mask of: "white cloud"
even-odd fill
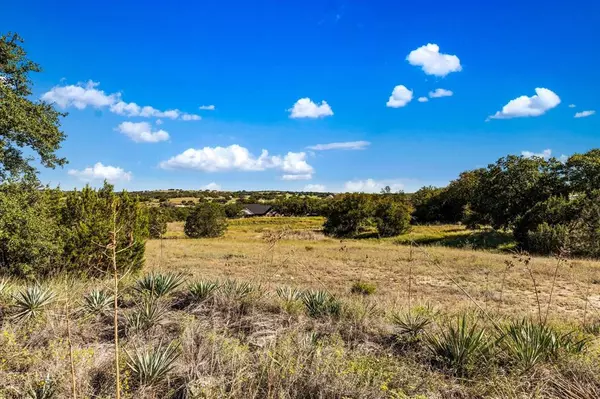
[[[312,174],[286,174],[281,176],[282,180],[308,180],[312,179]]]
[[[127,103],[121,99],[121,93],[106,94],[104,91],[96,89],[99,84],[90,80],[86,84],[78,83],[77,85],[55,86],[49,91],[42,95],[41,99],[48,102],[53,103],[62,108],[74,107],[81,110],[88,107],[99,108],[103,108],[107,107],[110,111],[116,114],[131,117],[137,116],[144,117],[151,117],[175,119],[181,118],[184,120],[197,120],[201,118],[196,115],[183,113],[177,109],[161,111],[151,106],[141,106],[133,102]]]
[[[214,182],[212,182],[202,187],[206,190],[216,191],[220,191],[221,190],[221,186],[218,184]]]
[[[356,192],[377,193],[381,191],[385,186],[390,186],[393,193],[404,189],[404,184],[397,181],[391,180],[383,180],[379,181],[372,179],[368,179],[364,180],[358,180],[350,181],[346,182],[344,187],[346,191],[351,192]]]
[[[198,108],[201,110],[215,110],[215,105],[203,105]]]
[[[354,141],[352,142],[337,142],[325,144],[319,144],[307,147],[307,149],[318,151],[327,150],[334,150],[338,149],[343,150],[362,150],[369,146],[371,142],[365,141]]]
[[[574,116],[574,118],[581,118],[591,116],[595,114],[597,112],[594,110],[585,110],[587,111],[577,112]]]
[[[112,183],[123,181],[130,181],[132,178],[132,172],[126,172],[123,168],[107,165],[103,165],[100,161],[92,167],[88,167],[82,170],[70,169],[67,174],[77,177],[83,181],[106,180]]]
[[[568,107],[570,108],[574,108],[577,106],[574,104],[569,104]]]
[[[302,152],[295,153],[290,151],[284,156],[270,156],[267,150],[263,149],[260,156],[256,157],[247,149],[236,144],[225,147],[205,147],[201,149],[195,149],[191,148],[178,155],[160,163],[160,167],[166,169],[188,169],[199,170],[209,172],[215,172],[231,170],[248,171],[262,171],[268,169],[277,169],[289,174],[312,174],[314,170],[306,161],[306,153]]]
[[[429,97],[432,98],[448,97],[453,95],[453,93],[452,91],[440,88],[439,88],[434,91],[430,91],[429,93]]]
[[[389,107],[396,108],[403,107],[411,101],[413,97],[413,92],[405,87],[404,85],[397,85],[393,90],[392,94],[389,99],[386,105]]]
[[[169,133],[163,130],[153,131],[150,123],[146,122],[142,122],[136,123],[127,121],[119,124],[116,130],[132,139],[134,142],[143,143],[155,143],[168,140],[169,138]]]
[[[304,187],[303,191],[308,192],[324,192],[327,190],[326,189],[325,185],[319,184],[308,184]]]
[[[184,113],[181,118],[185,121],[192,121],[201,120],[201,118],[199,115],[191,114]]]
[[[537,157],[541,158],[548,159],[552,156],[552,150],[550,149],[546,149],[539,153],[537,153],[529,151],[523,151],[522,150],[521,155],[527,158]]]
[[[547,111],[557,106],[561,101],[558,95],[546,88],[535,88],[536,95],[532,96],[533,97],[521,96],[512,100],[502,108],[502,110],[491,116],[488,118],[495,119],[506,119],[518,117],[533,117],[542,115]]]
[[[301,98],[296,102],[292,108],[288,109],[290,113],[290,118],[317,118],[329,116],[333,116],[333,111],[326,101],[322,101],[319,106],[308,98]]]
[[[426,97],[420,97],[419,96],[418,101],[422,103],[427,102],[430,100]]]
[[[164,122],[160,119],[158,119],[155,121],[156,125],[162,125]]]
[[[444,54],[439,52],[439,45],[430,43],[410,52],[406,59],[412,66],[420,66],[427,75],[445,76],[450,73],[461,71],[462,69],[459,58],[455,55]]]
[[[85,85],[81,84],[64,86],[56,86],[46,93],[42,95],[41,99],[47,102],[54,103],[62,108],[66,108],[72,106],[78,109],[84,109],[89,106],[95,108],[100,108],[109,106],[119,101],[120,93],[115,93],[107,95],[104,91],[96,89],[99,83],[89,80]]]

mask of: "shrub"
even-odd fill
[[[218,237],[223,235],[227,227],[227,223],[223,209],[220,205],[211,203],[202,203],[195,207],[191,214],[187,217],[184,228],[184,232],[189,238]]]
[[[374,213],[375,221],[379,235],[382,237],[390,237],[405,233],[409,230],[412,210],[408,202],[405,201],[403,196],[398,199],[390,197],[384,197],[377,202]]]
[[[151,273],[146,275],[137,281],[134,288],[139,293],[153,297],[159,298],[167,295],[184,283],[184,277],[180,274],[168,273],[164,274],[158,273]]]
[[[392,321],[394,325],[398,331],[398,335],[407,335],[412,337],[416,337],[422,334],[427,326],[431,323],[431,319],[425,315],[420,314],[416,313],[408,312],[406,313],[394,313],[392,316]]]
[[[42,314],[44,309],[49,305],[54,302],[56,296],[50,288],[44,288],[37,284],[32,286],[27,287],[15,296],[15,304],[17,311],[13,317],[18,320],[25,321],[36,318]]]
[[[149,208],[149,222],[148,227],[149,233],[149,237],[155,239],[159,239],[163,237],[167,230],[167,218],[164,209],[159,207]]]
[[[541,254],[547,254],[558,253],[562,250],[568,248],[569,233],[568,228],[560,224],[552,226],[545,222],[537,226],[536,231],[527,231],[527,247],[529,251]]]
[[[354,235],[358,232],[360,227],[364,226],[371,214],[370,204],[368,196],[364,194],[343,194],[335,197],[330,202],[326,212],[326,220],[323,227],[325,234],[337,237],[342,237]]]
[[[236,280],[228,279],[221,285],[221,290],[225,296],[231,299],[240,301],[245,299],[252,294],[255,290],[254,286],[247,282],[240,282]]]
[[[195,282],[190,285],[189,290],[193,301],[198,302],[203,302],[210,298],[219,287],[219,283],[216,281],[208,281],[200,280],[202,281]]]
[[[56,397],[56,382],[48,376],[46,378],[35,383],[27,392],[27,398],[32,399],[51,399]]]
[[[84,309],[90,313],[97,314],[101,314],[109,310],[111,306],[114,302],[114,297],[106,291],[102,290],[94,290],[87,294],[84,298]]]
[[[310,317],[335,316],[339,316],[341,308],[341,302],[327,292],[323,291],[308,291],[303,294],[302,300]]]
[[[358,281],[353,284],[351,288],[351,292],[355,294],[370,295],[376,292],[376,285],[372,283]]]
[[[166,379],[168,373],[173,369],[175,362],[179,356],[179,343],[172,342],[165,346],[162,343],[154,349],[137,350],[132,354],[126,352],[128,359],[127,364],[135,381],[141,386],[154,386]]]
[[[141,331],[146,331],[159,324],[167,312],[166,308],[154,298],[145,297],[133,310],[133,311],[126,316],[127,329],[134,332]]]

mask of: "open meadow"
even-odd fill
[[[253,218],[232,220],[224,237],[211,239],[188,239],[182,234],[182,223],[170,223],[165,239],[147,241],[145,269],[138,275],[125,275],[120,282],[118,328],[120,341],[122,398],[381,398],[598,398],[600,263],[583,260],[560,260],[549,257],[528,257],[511,253],[501,239],[492,242],[496,249],[473,249],[472,244],[483,232],[470,232],[460,226],[414,227],[409,234],[391,239],[370,238],[346,240],[327,238],[319,231],[323,218]],[[54,296],[36,310],[36,318],[18,317],[27,283],[7,280],[1,290],[3,322],[0,337],[0,397],[17,398],[70,397],[70,391],[84,398],[114,398],[111,279],[72,280],[63,276],[44,284]],[[432,245],[405,244],[421,240]],[[459,239],[463,248],[451,247]]]

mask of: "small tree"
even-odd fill
[[[164,209],[159,207],[149,208],[149,234],[150,238],[159,239],[163,237],[167,230],[167,220]]]
[[[357,233],[362,226],[366,223],[371,213],[370,208],[370,204],[368,196],[364,194],[344,194],[336,196],[330,203],[326,215],[327,218],[324,224],[324,234],[339,237],[350,236]]]
[[[206,237],[206,238],[222,236],[227,228],[227,223],[223,207],[217,204],[211,203],[202,203],[197,206],[187,218],[184,227],[184,231],[187,236],[193,238],[199,238]]]
[[[374,206],[374,213],[375,221],[379,235],[382,237],[392,237],[404,233],[409,230],[412,210],[410,205],[403,199],[394,199],[390,197],[384,197]]]

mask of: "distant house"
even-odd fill
[[[241,211],[240,210],[240,215],[245,217],[258,216],[275,216],[276,214],[272,206],[263,204],[245,204]]]

